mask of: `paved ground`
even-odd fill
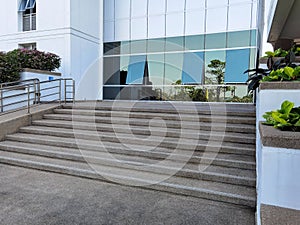
[[[194,198],[179,196],[171,194],[111,184],[85,179],[52,173],[38,171],[4,165],[0,165],[0,225],[7,225],[90,225],[107,225],[111,224],[116,225],[120,224],[123,225],[135,224],[140,225],[177,225],[181,224],[188,225],[254,225],[254,212],[246,208],[242,209],[231,205]]]

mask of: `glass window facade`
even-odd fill
[[[115,97],[119,99],[133,99],[138,98],[146,91],[137,85],[153,86],[153,92],[156,87],[164,92],[176,85],[215,85],[217,81],[210,66],[214,63],[225,66],[222,70],[224,83],[245,83],[247,76],[242,73],[250,67],[254,67],[260,46],[260,34],[257,19],[262,10],[258,8],[260,0],[134,0],[104,0],[104,98],[111,99]]]

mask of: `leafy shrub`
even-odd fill
[[[265,52],[266,56],[264,57],[286,57],[288,55],[288,51],[284,50],[280,48],[274,51],[275,52],[269,51]]]
[[[16,81],[20,79],[19,73],[25,68],[35,69],[40,70],[52,71],[59,68],[61,63],[60,57],[55,54],[51,53],[42,52],[37,50],[15,49],[15,50],[5,53],[2,52],[0,55],[0,83]]]
[[[18,58],[16,54],[9,54],[1,53],[0,56],[0,83],[11,82],[16,81],[20,79],[20,72],[23,70],[19,62],[18,64]]]
[[[271,73],[267,76],[263,77],[262,82],[269,81],[300,81],[300,66],[298,66],[294,68],[287,66],[286,67],[279,69],[271,71]]]
[[[300,131],[300,107],[295,107],[294,109],[294,103],[288,101],[284,101],[281,106],[281,109],[269,112],[268,112],[263,116],[266,120],[267,121],[263,124],[275,126],[274,127],[282,130],[295,131]]]
[[[227,102],[231,102],[246,103],[252,103],[253,101],[253,95],[251,94],[249,95],[248,95],[241,97],[235,96],[232,98],[228,100],[227,101]]]

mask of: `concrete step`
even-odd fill
[[[149,113],[154,112],[154,113],[158,112],[162,113],[175,114],[179,113],[184,114],[195,114],[196,111],[200,115],[222,115],[235,116],[256,116],[254,104],[239,104],[217,103],[202,103],[180,102],[139,102],[125,101],[111,102],[105,101],[107,102],[98,102],[94,103],[88,102],[83,102],[75,104],[68,104],[63,106],[63,108],[68,109],[76,109],[99,110],[109,111],[138,112],[144,112]]]
[[[175,160],[181,162],[187,162],[199,164],[199,163],[225,167],[237,168],[251,170],[255,170],[256,167],[255,162],[255,157],[253,156],[230,154],[223,153],[219,152],[205,152],[195,151],[191,156],[191,153],[183,150],[175,152],[173,149],[162,148],[148,149],[144,146],[136,145],[125,146],[121,144],[117,143],[108,143],[102,142],[102,145],[99,145],[99,142],[85,142],[88,144],[80,144],[81,149],[88,150],[92,150],[100,152],[108,152],[112,154],[122,154],[125,156],[137,156],[151,159],[160,160],[164,160],[168,158],[170,160]],[[31,137],[30,139],[25,136],[15,135],[12,139],[16,141],[21,141],[15,143],[21,143],[25,146],[27,145],[31,146],[30,142],[31,143],[41,144],[39,146],[39,149],[46,145],[46,149],[54,146],[58,146],[61,148],[59,144],[66,147],[72,146],[77,150],[76,141],[69,138],[61,138],[38,136]],[[45,138],[50,142],[46,143]],[[30,143],[25,142],[26,140]],[[2,146],[1,142],[0,146]]]
[[[137,135],[157,136],[162,137],[170,137],[174,138],[183,137],[187,139],[192,139],[194,138],[206,140],[222,140],[226,142],[244,143],[255,144],[255,135],[239,133],[226,133],[218,131],[194,131],[186,129],[184,130],[171,128],[163,129],[156,127],[149,127],[146,130],[144,127],[123,125],[105,124],[97,124],[81,122],[72,122],[60,120],[49,120],[45,119],[43,120],[33,121],[33,126],[55,127],[80,130],[85,131],[93,131],[97,130],[101,134],[102,132],[125,133],[125,134],[130,133]]]
[[[181,154],[191,155],[191,151],[195,155],[217,154],[218,153],[228,154],[232,154],[237,157],[244,156],[251,157],[255,157],[255,151],[252,149],[247,149],[223,144],[222,146],[212,143],[208,147],[206,142],[199,142],[195,150],[180,148],[175,149],[162,146],[147,146],[140,142],[136,141],[135,143],[129,144],[114,142],[112,139],[95,141],[91,140],[79,139],[75,140],[74,138],[70,137],[68,138],[43,135],[39,135],[27,133],[15,133],[17,134],[7,135],[6,140],[18,141],[21,142],[34,143],[45,144],[55,146],[68,147],[77,148],[79,143],[80,148],[91,150],[96,149],[99,145],[109,149],[113,147],[129,148],[130,150],[135,149],[147,151],[157,151],[155,150],[166,152],[166,153],[175,151]]]
[[[223,123],[214,123],[213,126],[209,123],[199,123],[198,129],[189,129],[189,127],[178,128],[173,128],[168,126],[168,134],[172,135],[172,134],[176,135],[183,130],[187,133],[193,133],[199,131],[207,131],[211,132],[211,131],[223,133],[230,135],[234,135],[238,136],[251,138],[255,138],[255,126],[249,125],[243,125],[243,129],[241,129],[241,126],[237,124],[236,125],[228,124],[227,123],[225,128]],[[95,128],[100,131],[112,131],[112,128],[117,128],[121,132],[124,128],[128,133],[128,124],[122,124],[102,123],[73,121],[71,124],[69,120],[42,119],[44,120],[37,120],[32,122],[33,125],[37,125],[55,127],[58,123],[63,128],[70,128],[70,126],[76,126],[76,128],[84,130],[95,130]],[[149,121],[147,127],[143,126],[143,124],[139,125],[130,125],[130,129],[131,129],[135,132],[143,134],[148,134],[149,132],[148,125],[149,127]],[[151,123],[151,129],[158,133],[162,129],[158,126],[154,126],[153,127]]]
[[[209,165],[181,162],[173,160],[164,159],[164,160],[151,159],[138,156],[131,156],[120,154],[110,153],[103,151],[81,151],[78,149],[36,145],[37,144],[31,144],[24,146],[24,143],[13,142],[0,143],[0,149],[7,151],[33,155],[42,156],[60,159],[71,160],[81,162],[91,162],[98,165],[104,165],[136,170],[161,174],[175,174],[176,176],[187,177],[197,179],[206,180],[225,183],[255,187],[256,183],[255,178],[255,171]],[[200,166],[206,167],[200,170]]]
[[[165,120],[185,122],[189,121],[191,122],[195,121],[196,122],[222,123],[237,124],[248,124],[255,125],[255,117],[252,116],[246,117],[245,116],[241,117],[237,115],[233,116],[229,116],[225,114],[221,116],[206,114],[198,116],[191,114],[175,114],[155,112],[134,112],[118,111],[96,110],[72,109],[57,109],[53,112],[56,114],[80,115],[85,116],[105,117],[124,118],[130,119],[137,118],[150,120],[148,119],[155,119],[159,118]]]
[[[162,137],[160,138],[142,135],[121,134],[87,131],[69,129],[52,127],[30,126],[28,127],[24,127],[20,129],[20,132],[30,134],[42,135],[60,137],[73,138],[85,140],[92,141],[111,142],[125,144],[135,144],[140,143],[144,146],[161,147],[175,149],[195,151],[196,150],[217,151],[222,149],[226,149],[234,154],[244,154],[251,155],[255,154],[255,146],[252,144],[240,144],[213,140],[211,141],[193,139],[177,138],[167,138]]]
[[[160,119],[154,120],[149,121],[148,119],[137,119],[139,118],[132,119],[128,119],[113,117],[114,118],[102,117],[97,117],[77,115],[72,116],[63,114],[46,114],[43,119],[54,120],[60,120],[77,122],[81,122],[105,124],[109,124],[126,125],[130,124],[130,126],[137,126],[148,127],[150,123],[152,127],[166,128],[182,129],[199,130],[203,130],[210,131],[210,130],[222,132],[231,132],[253,134],[255,133],[255,125],[243,124],[244,125],[238,124],[216,123],[215,122],[211,123],[205,123],[185,122],[179,123],[172,121],[166,120],[162,122]]]
[[[0,162],[12,165],[60,173],[112,182],[118,182],[130,185],[147,185],[142,187],[151,189],[186,195],[203,198],[246,206],[254,208],[256,199],[255,188],[209,181],[187,178],[175,176],[167,178],[165,175],[155,174],[143,171],[135,170],[104,165],[92,166],[102,173],[101,174],[97,173],[86,163],[62,159],[58,159],[19,153],[0,151]]]

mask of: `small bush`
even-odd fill
[[[55,54],[51,53],[42,52],[37,50],[17,49],[6,53],[0,52],[0,83],[16,81],[20,79],[19,73],[25,68],[35,69],[40,70],[52,71],[59,68],[61,63],[60,57]]]

